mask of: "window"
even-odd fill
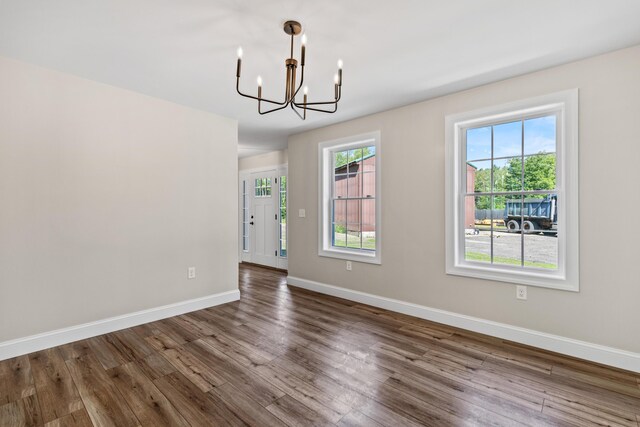
[[[271,197],[271,178],[259,178],[255,180],[255,186],[254,184],[255,192],[255,197]]]
[[[319,153],[321,177],[320,224],[319,255],[378,264],[381,262],[380,243],[381,228],[380,215],[380,138],[377,132],[356,137],[322,143],[319,147]]]
[[[247,180],[242,180],[242,251],[249,251],[249,214],[248,203],[247,184]]]
[[[279,233],[279,247],[280,257],[287,258],[287,177],[283,175],[284,176],[280,176],[279,199],[280,222]]]
[[[577,89],[485,110],[447,117],[447,273],[453,274],[578,291]]]

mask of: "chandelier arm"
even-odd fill
[[[286,103],[285,105],[278,107],[274,108],[270,110],[265,111],[261,111],[260,107],[260,103],[258,106],[258,111],[260,115],[264,115],[269,113],[281,110],[287,107],[291,103]]]
[[[242,93],[239,88],[239,78],[237,78],[237,82],[236,87],[237,93],[242,96],[245,97],[259,101],[261,101],[277,105],[285,105],[289,102],[286,101],[282,102],[273,101],[265,98],[258,98],[258,97]]]
[[[334,106],[333,110],[326,110],[318,108],[310,107],[301,107],[300,105],[296,105],[296,107],[304,110],[321,112],[326,113],[335,113],[337,110],[337,103],[335,103]]]
[[[301,120],[305,120],[306,117],[303,117],[297,110],[294,103],[291,103],[290,105],[292,109]]]
[[[305,108],[305,106],[320,105],[337,105],[341,98],[341,86],[338,86],[338,97],[334,101],[318,102],[299,103],[295,103],[297,108]]]

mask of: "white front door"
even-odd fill
[[[253,190],[250,195],[252,199],[250,217],[251,237],[250,241],[252,256],[252,262],[274,267],[278,266],[278,228],[279,223],[278,218],[278,212],[279,188],[276,182],[276,170],[255,173],[251,174],[251,178],[250,182]]]

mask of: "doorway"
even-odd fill
[[[240,171],[240,261],[249,262],[282,269],[287,269],[287,174],[286,166],[257,171]]]

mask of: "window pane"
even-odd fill
[[[246,238],[243,238],[243,250],[249,250],[249,241],[248,237],[244,237]]]
[[[346,225],[342,224],[333,224],[332,238],[333,242],[333,246],[340,247],[346,247],[347,238],[346,237]]]
[[[342,224],[346,224],[347,220],[346,213],[346,206],[347,200],[333,200],[333,218],[332,222]]]
[[[333,198],[347,198],[347,176],[348,175],[344,174],[334,176],[334,192]]]
[[[525,171],[524,184],[524,190],[555,190],[556,186],[556,154],[544,154],[542,155],[536,155],[525,157],[524,166]]]
[[[348,248],[357,249],[361,249],[361,235],[360,231],[347,230],[347,246]],[[351,225],[347,228],[353,228],[355,227]]]
[[[526,267],[533,267],[549,269],[558,269],[557,212],[557,196],[554,194],[549,194],[536,199],[530,197],[525,200],[524,205],[524,211],[525,215],[523,224],[524,240],[524,259]]]
[[[524,154],[556,153],[556,116],[554,115],[544,117],[526,120],[524,123]]]
[[[361,200],[347,200],[347,223],[361,223]]]
[[[494,191],[522,191],[522,157],[513,157],[506,159],[493,160],[494,174]]]
[[[504,203],[505,206],[502,212],[502,218],[495,219],[502,219],[499,226],[497,222],[494,227],[493,246],[493,264],[499,264],[517,266],[521,266],[522,255],[521,257],[522,244],[521,225],[522,196],[507,196],[503,199],[499,199],[500,203]],[[498,202],[494,199],[494,207],[497,207]],[[496,210],[495,210],[497,216],[501,211]]]
[[[494,142],[493,147],[493,157],[505,157],[520,156],[522,153],[522,122],[519,121],[493,126],[493,138]]]
[[[362,197],[362,185],[361,174],[349,173],[347,177],[348,195],[349,198],[358,198]]]
[[[363,150],[360,148],[358,149],[351,150],[347,153],[349,153],[349,157],[348,172],[351,173],[362,172],[361,162],[362,164],[362,154]]]
[[[361,178],[363,182],[363,190],[362,197],[375,197],[376,193],[376,187],[375,172],[368,172],[361,175]]]
[[[280,205],[279,209],[280,213],[280,257],[286,257],[287,255],[287,202],[286,198],[287,194],[286,189],[286,176],[280,176]]]
[[[465,199],[465,216],[464,220],[465,242],[465,260],[470,261],[491,263],[491,238],[490,226],[491,222],[490,209],[490,196],[467,196]],[[488,223],[486,218],[489,214]]]
[[[367,199],[362,201],[362,223],[366,225],[371,225],[375,226],[376,222],[375,221],[375,203],[376,203],[375,199]]]
[[[491,127],[482,127],[484,128],[469,129],[466,133],[466,146],[467,150],[466,157],[468,161],[479,159],[486,159],[491,158]]]
[[[342,152],[338,152],[334,153],[333,157],[335,172],[336,174],[341,173],[346,173],[347,171],[347,163],[348,151],[340,151]]]
[[[363,164],[362,168],[363,172],[371,172],[375,171],[376,156],[375,155],[375,146],[370,146],[363,149]]]
[[[280,256],[282,257],[286,257],[287,255],[287,238],[286,227],[286,223],[281,223],[280,228],[281,237],[280,242]]]
[[[362,239],[362,248],[368,250],[376,250],[376,234],[374,229],[368,230],[368,226],[363,226]]]
[[[491,192],[491,160],[486,161],[475,161],[467,163],[467,175],[466,184],[468,193],[477,192]]]

